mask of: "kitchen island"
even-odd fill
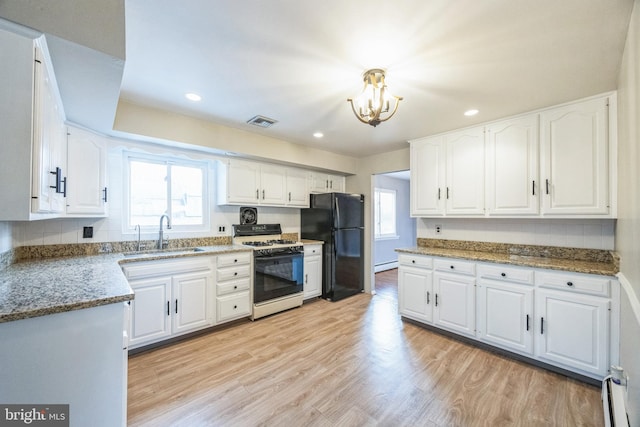
[[[130,262],[189,256],[203,256],[244,250],[230,245],[201,247],[196,253],[182,249],[160,252],[152,251],[133,254],[113,253],[24,260],[12,264],[0,271],[0,385],[0,403],[25,405],[25,410],[32,408],[40,409],[51,404],[68,404],[70,426],[107,426],[126,425],[127,389],[127,360],[130,302],[135,296],[120,266]]]

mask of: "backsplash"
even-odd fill
[[[9,251],[13,246],[13,230],[12,223],[8,222],[0,222],[0,254],[4,252]]]
[[[423,219],[417,221],[417,237],[422,238],[518,244],[610,250],[615,250],[615,220],[601,219],[520,219],[466,218],[455,218]],[[436,233],[436,225],[441,226],[441,233]]]

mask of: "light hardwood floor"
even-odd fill
[[[472,346],[402,321],[397,314],[397,295],[381,286],[379,295],[362,294],[337,302],[315,301],[298,308],[255,321],[236,325],[169,346],[133,356],[129,359],[129,425],[134,426],[545,426],[599,426],[603,424],[602,405],[598,388]],[[394,271],[378,275],[381,281],[386,274],[392,288]]]

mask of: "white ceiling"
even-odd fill
[[[128,101],[183,113],[254,132],[347,155],[359,157],[406,147],[408,140],[551,105],[615,89],[633,0],[406,0],[395,2],[376,0],[326,0],[322,2],[279,0],[183,0],[127,0],[125,4],[126,22],[126,58],[120,96]],[[394,94],[404,97],[394,118],[374,128],[356,120],[346,99],[357,94],[362,86],[362,72],[369,68],[387,68],[387,84]],[[244,123],[255,115],[264,115],[279,122],[267,130]],[[185,92],[196,92],[204,98],[199,104],[185,100]],[[471,119],[462,115],[464,110],[477,107],[481,113]],[[319,130],[325,137],[318,140],[311,135]]]

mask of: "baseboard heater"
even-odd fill
[[[626,410],[624,391],[625,387],[622,385],[614,382],[611,377],[606,377],[602,384],[602,396],[605,427],[628,427],[630,426]]]

